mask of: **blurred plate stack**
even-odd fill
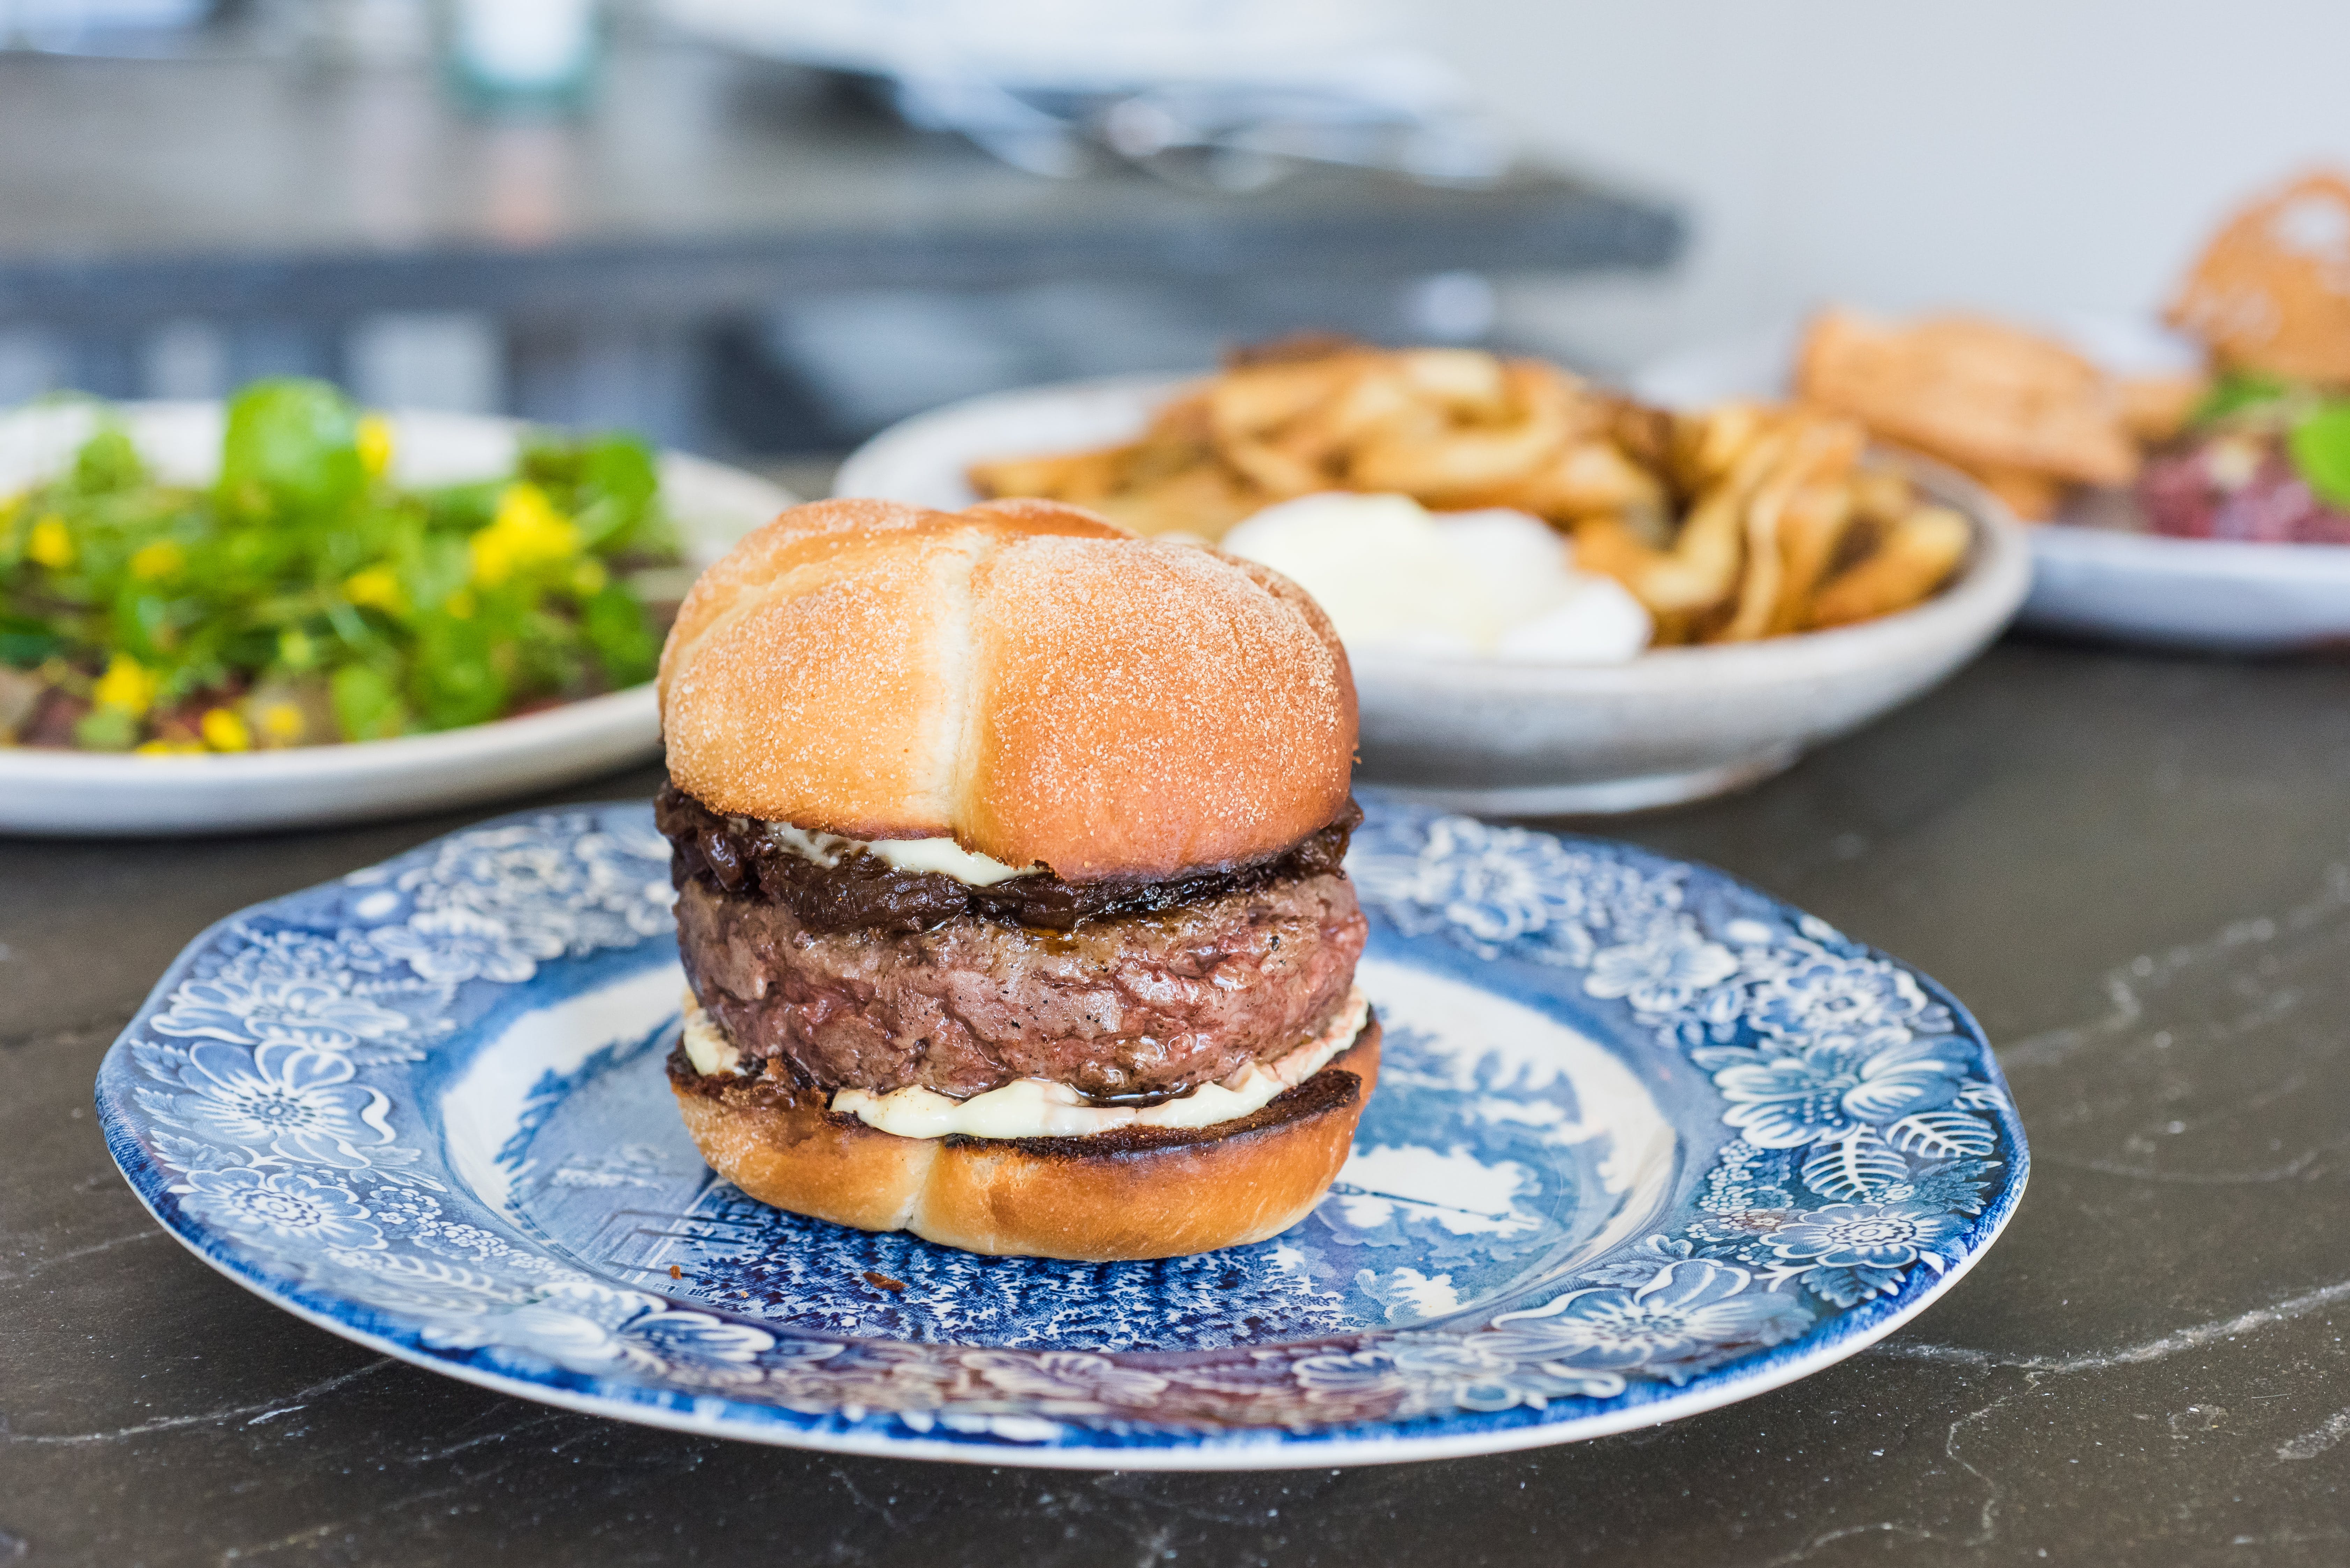
[[[1367,0],[1170,0],[1140,11],[1070,0],[661,0],[660,16],[677,29],[727,47],[871,79],[899,113],[919,128],[959,132],[1009,163],[1045,176],[1071,177],[1123,160],[1173,179],[1235,190],[1260,188],[1303,161],[1390,169],[1422,180],[1479,181],[1503,173],[1508,151],[1451,69],[1414,46],[1397,15]]]

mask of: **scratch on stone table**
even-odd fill
[[[2033,1158],[2037,1166],[2065,1168],[2157,1184],[2214,1187],[2253,1185],[2292,1180],[2301,1177],[2325,1157],[2350,1146],[2350,1132],[2309,1148],[2284,1164],[2258,1170],[2212,1173],[2165,1172],[2108,1160],[2082,1159],[2035,1151]]]
[[[2350,1531],[2338,1528],[2324,1531],[2303,1531],[2288,1527],[2260,1535],[2241,1534],[2232,1537],[2230,1545],[2234,1546],[2266,1545],[2293,1545],[2338,1541],[2350,1537]]]
[[[1850,1537],[1877,1533],[1898,1535],[1918,1542],[1933,1539],[1932,1532],[1915,1526],[1888,1521],[1841,1527],[1818,1534],[1794,1551],[1765,1560],[1758,1568],[1783,1568],[1807,1560],[1822,1549]]]
[[[2012,1396],[2004,1394],[1990,1404],[1951,1422],[1946,1431],[1945,1456],[1975,1477],[1986,1488],[1986,1496],[1979,1514],[1979,1532],[1962,1543],[1970,1546],[1988,1543],[1996,1534],[1997,1516],[2002,1496],[1999,1484],[1960,1455],[1958,1446],[1960,1428],[1989,1416],[2005,1406]]]
[[[349,1516],[297,1530],[268,1541],[223,1549],[214,1560],[223,1568],[325,1540],[340,1532],[348,1532],[388,1515],[396,1515],[421,1503],[457,1494],[496,1480],[526,1458],[523,1451],[514,1450],[503,1454],[488,1467],[449,1482],[402,1494]],[[548,1451],[561,1454],[571,1442],[601,1436],[604,1422],[588,1422],[573,1438],[553,1445]],[[569,1413],[548,1411],[544,1420],[560,1420]],[[510,1432],[539,1422],[524,1422]]]
[[[1985,1545],[1995,1538],[2002,1490],[1999,1483],[1962,1457],[1959,1449],[1960,1429],[1998,1411],[2014,1397],[2009,1393],[1952,1421],[1946,1429],[1945,1456],[1982,1485],[1986,1495],[1978,1514],[1978,1530],[1972,1534],[1955,1540],[1954,1544],[1969,1548]],[[1817,1534],[1795,1549],[1763,1561],[1756,1568],[1782,1568],[1808,1560],[1818,1552],[1845,1539],[1869,1534],[1898,1536],[1919,1542],[1945,1539],[1939,1532],[1922,1525],[1892,1521],[1839,1526]]]
[[[166,1234],[161,1228],[149,1224],[140,1231],[77,1248],[43,1260],[22,1271],[0,1271],[0,1282],[28,1280],[47,1270],[78,1259],[109,1251],[116,1247],[151,1240]]]
[[[2280,1445],[2276,1451],[2278,1459],[2287,1460],[2303,1460],[2313,1459],[2331,1449],[2350,1434],[2350,1408],[2334,1413],[2316,1429]]]
[[[2350,910],[2350,865],[2336,863],[2327,866],[2323,890],[2280,918],[2260,917],[2233,921],[2202,941],[2177,946],[2160,955],[2144,954],[2108,972],[2104,981],[2108,1003],[2105,1012],[2094,1020],[2033,1034],[1998,1051],[2002,1065],[2012,1067],[2054,1065],[2091,1045],[2125,1033],[2146,1017],[2145,992],[2168,983],[2180,972],[2241,949],[2266,945],[2282,934],[2302,932]]]
[[[500,1442],[530,1430],[574,1418],[572,1412],[550,1410],[531,1416],[507,1426],[447,1445],[425,1453],[411,1456],[407,1462],[419,1465],[432,1463],[484,1445]]]
[[[2303,1317],[2350,1299],[2350,1280],[2326,1286],[2225,1319],[2190,1326],[2115,1351],[2063,1357],[2003,1355],[1988,1350],[1895,1340],[1873,1347],[1866,1355],[1983,1368],[2014,1368],[2040,1374],[2066,1374],[2153,1362]]]
[[[214,1561],[224,1568],[292,1548],[300,1548],[352,1529],[381,1515],[459,1491],[481,1478],[469,1478],[465,1481],[408,1494],[368,1510],[357,1515],[300,1529],[266,1542],[228,1547],[220,1552]]]
[[[76,1446],[110,1443],[153,1433],[224,1423],[241,1417],[282,1413],[398,1363],[383,1356],[353,1370],[283,1397],[199,1414],[159,1418],[108,1431],[73,1434],[25,1434],[7,1429],[4,1417],[0,1418],[0,1441],[14,1444],[53,1446]]]

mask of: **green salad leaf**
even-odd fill
[[[2350,509],[2350,400],[2326,402],[2293,425],[2287,441],[2288,451],[2298,472],[2322,500],[2335,507]]]
[[[2198,426],[2221,422],[2290,399],[2295,389],[2291,383],[2274,377],[2251,372],[2230,371],[2218,378],[2191,414],[2189,422]]]
[[[229,405],[219,484],[224,496],[248,506],[257,495],[272,505],[320,512],[347,505],[363,490],[367,475],[359,449],[359,413],[354,404],[331,384],[299,378],[259,381],[241,392]]]

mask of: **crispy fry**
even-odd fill
[[[1892,469],[1861,467],[1851,476],[1852,504],[1857,517],[1889,526],[1906,517],[1918,504],[1915,487],[1907,476]]]
[[[1746,566],[1735,612],[1721,633],[1722,640],[1751,640],[1768,635],[1781,609],[1788,581],[1782,525],[1794,497],[1814,483],[1839,476],[1856,461],[1866,438],[1859,426],[1845,420],[1804,421],[1795,431],[1783,460],[1758,489],[1747,507],[1745,524]]]
[[[1422,393],[1469,419],[1493,421],[1506,419],[1513,399],[1523,394],[1512,383],[1513,375],[1533,370],[1555,384],[1560,378],[1550,367],[1522,364],[1506,367],[1491,355],[1470,349],[1425,349],[1406,351],[1391,357],[1396,368],[1416,391]]]
[[[1614,444],[1631,462],[1646,472],[1661,475],[1669,472],[1675,421],[1669,411],[1646,406],[1624,398],[1605,398],[1598,411],[1605,415],[1604,424],[1595,431]]]
[[[1491,424],[1464,424],[1425,440],[1388,439],[1356,448],[1344,472],[1349,489],[1403,493],[1433,504],[1456,503],[1481,497],[1522,478],[1556,451],[1568,434],[1570,389],[1545,367],[1521,362],[1502,366],[1503,417]]]
[[[1771,421],[1770,412],[1759,405],[1740,402],[1722,405],[1701,415],[1681,417],[1675,424],[1673,465],[1676,478],[1683,491],[1694,494],[1728,474],[1742,454],[1762,435]]]
[[[1025,496],[1077,502],[1112,493],[1139,446],[1130,446],[1094,452],[1001,460],[973,464],[969,472],[969,479],[984,499]]]
[[[1361,356],[1347,355],[1322,360],[1275,363],[1231,371],[1214,382],[1209,393],[1209,419],[1213,439],[1222,441],[1260,436],[1293,421],[1339,392],[1360,370]]]
[[[1246,437],[1232,437],[1221,443],[1222,458],[1270,499],[1285,499],[1338,486],[1336,479],[1317,464],[1284,449],[1278,442]]]
[[[1833,480],[1815,480],[1794,493],[1782,521],[1780,544],[1783,575],[1779,598],[1766,628],[1766,635],[1783,635],[1800,630],[1809,614],[1812,597],[1830,571],[1860,514],[1856,496],[1861,475],[1850,475]]]
[[[1635,464],[1617,445],[1598,439],[1568,444],[1523,481],[1492,497],[1496,504],[1519,507],[1547,518],[1568,519],[1611,514],[1645,519],[1652,515],[1660,519],[1667,495],[1656,474]]]
[[[1646,573],[1633,591],[1659,616],[1678,614],[1696,616],[1725,602],[1737,587],[1745,532],[1745,513],[1754,495],[1781,460],[1792,440],[1789,431],[1772,430],[1747,446],[1728,475],[1698,500],[1686,520],[1670,556]]]
[[[1813,605],[1809,624],[1816,629],[1846,625],[1890,614],[1919,602],[1941,586],[1964,560],[1972,527],[1962,514],[1943,506],[1921,507],[1894,528],[1879,549],[1825,585]]]
[[[1634,589],[1648,568],[1669,557],[1643,540],[1636,529],[1620,517],[1596,515],[1580,519],[1573,525],[1574,564],[1578,568],[1608,576]]]

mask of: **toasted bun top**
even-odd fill
[[[884,501],[840,500],[797,506],[743,540],[693,585],[662,651],[659,685],[670,772],[677,784],[714,810],[867,839],[945,836],[1010,866],[1045,865],[1067,880],[1157,877],[1279,853],[1333,820],[1345,806],[1357,737],[1356,696],[1347,659],[1330,623],[1300,588],[1266,568],[1198,547],[1135,538],[1088,513],[1046,501],[996,501],[951,514]]]

